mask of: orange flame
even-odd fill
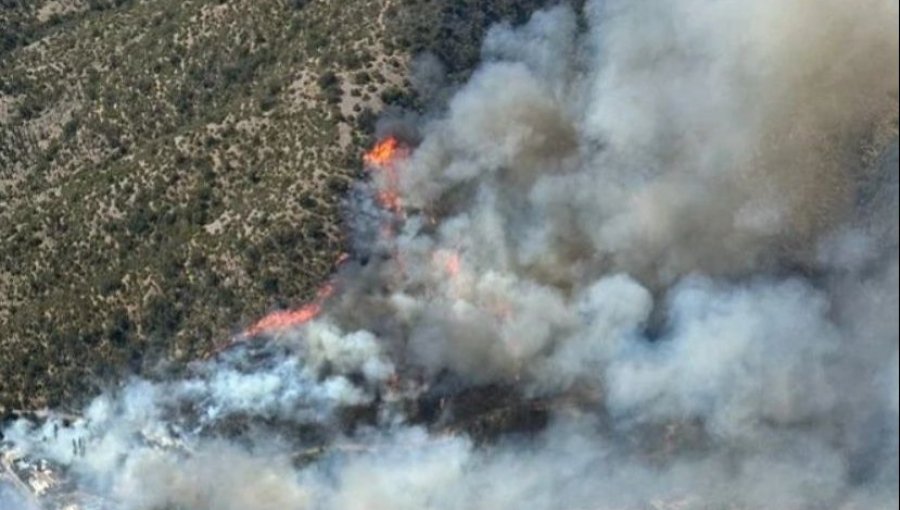
[[[382,167],[390,165],[402,152],[405,152],[397,138],[390,136],[378,142],[369,152],[364,155],[364,162],[371,167]]]
[[[408,154],[408,149],[402,145],[396,137],[389,136],[376,144],[363,158],[366,167],[372,171],[378,172],[383,180],[379,184],[380,189],[377,198],[379,204],[386,209],[395,213],[402,213],[403,205],[399,190],[399,177],[395,164],[399,160],[405,158]]]
[[[376,144],[369,152],[364,155],[364,163],[369,170],[378,172],[381,179],[379,183],[378,201],[381,206],[395,213],[402,214],[402,203],[399,192],[399,178],[395,165],[397,160],[407,157],[409,150],[395,137],[389,136]],[[243,336],[250,337],[266,333],[273,333],[301,325],[315,318],[321,313],[324,301],[334,293],[334,285],[326,284],[319,292],[315,300],[295,309],[274,311],[259,320],[243,332]],[[349,256],[345,253],[341,253],[336,262],[338,266],[346,261]]]
[[[459,275],[461,268],[461,258],[459,252],[452,250],[439,250],[432,255],[432,257],[434,262],[443,268],[443,269],[451,279]]]
[[[314,301],[292,310],[280,310],[272,312],[259,320],[243,332],[243,336],[250,337],[265,333],[281,331],[306,323],[318,316],[321,312],[324,301],[334,293],[334,284],[327,283],[320,288]],[[334,263],[338,267],[351,258],[347,252],[341,252]]]
[[[321,312],[324,301],[334,293],[334,285],[327,284],[320,289],[316,298],[313,302],[304,305],[299,308],[291,310],[281,310],[270,313],[244,331],[244,336],[251,337],[265,333],[272,333],[284,330],[301,325],[317,317]]]
[[[490,314],[498,320],[505,321],[513,317],[514,313],[513,305],[501,294],[492,295],[482,296],[473,295],[475,283],[471,279],[471,268],[467,268],[467,272],[463,274],[463,264],[461,252],[454,249],[439,249],[431,253],[432,263],[453,284],[449,291],[449,295],[454,298],[473,299]]]

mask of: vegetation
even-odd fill
[[[455,76],[463,76],[476,61],[483,27],[503,18],[521,22],[540,0],[345,0],[156,0],[0,0],[0,337],[0,408],[75,407],[85,395],[127,373],[149,373],[162,359],[177,363],[203,356],[240,327],[274,307],[296,304],[310,298],[341,252],[340,201],[384,104],[419,107],[405,77],[411,54],[432,50]]]

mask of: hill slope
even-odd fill
[[[2,10],[0,60],[0,285],[0,408],[74,405],[73,398],[128,372],[144,372],[162,359],[182,361],[198,357],[235,329],[273,308],[292,305],[311,297],[341,251],[340,198],[359,168],[359,155],[370,143],[376,115],[387,102],[414,106],[407,76],[411,55],[427,49],[444,59],[451,76],[461,76],[475,64],[484,27],[500,19],[523,20],[540,1],[302,1],[195,1],[52,0],[24,2],[6,1]]]

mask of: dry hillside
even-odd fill
[[[0,1],[0,15],[0,386],[0,409],[71,405],[99,387],[129,373],[146,373],[162,360],[189,361],[265,311],[305,301],[332,269],[343,244],[339,205],[344,191],[359,172],[359,155],[370,143],[375,119],[386,103],[414,109],[420,106],[406,76],[411,57],[428,50],[444,61],[451,79],[462,77],[475,64],[484,27],[499,20],[523,21],[540,0],[343,0],[87,0]]]

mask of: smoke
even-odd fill
[[[731,509],[894,508],[898,503],[898,178],[897,173],[898,5],[890,1],[606,1],[588,2],[580,14],[565,5],[538,12],[522,28],[499,24],[486,35],[481,66],[459,88],[441,86],[441,63],[423,56],[412,76],[434,104],[428,115],[384,122],[385,133],[417,143],[407,157],[391,162],[391,176],[359,185],[351,206],[357,254],[341,271],[319,317],[275,338],[251,340],[193,367],[180,379],[134,380],[99,398],[78,418],[12,422],[3,433],[25,464],[43,459],[61,466],[76,488],[103,501],[98,507],[120,510],[341,509]],[[402,196],[402,212],[378,207],[377,195]],[[44,499],[47,509],[62,508],[55,492]],[[523,408],[534,423],[516,418]]]

